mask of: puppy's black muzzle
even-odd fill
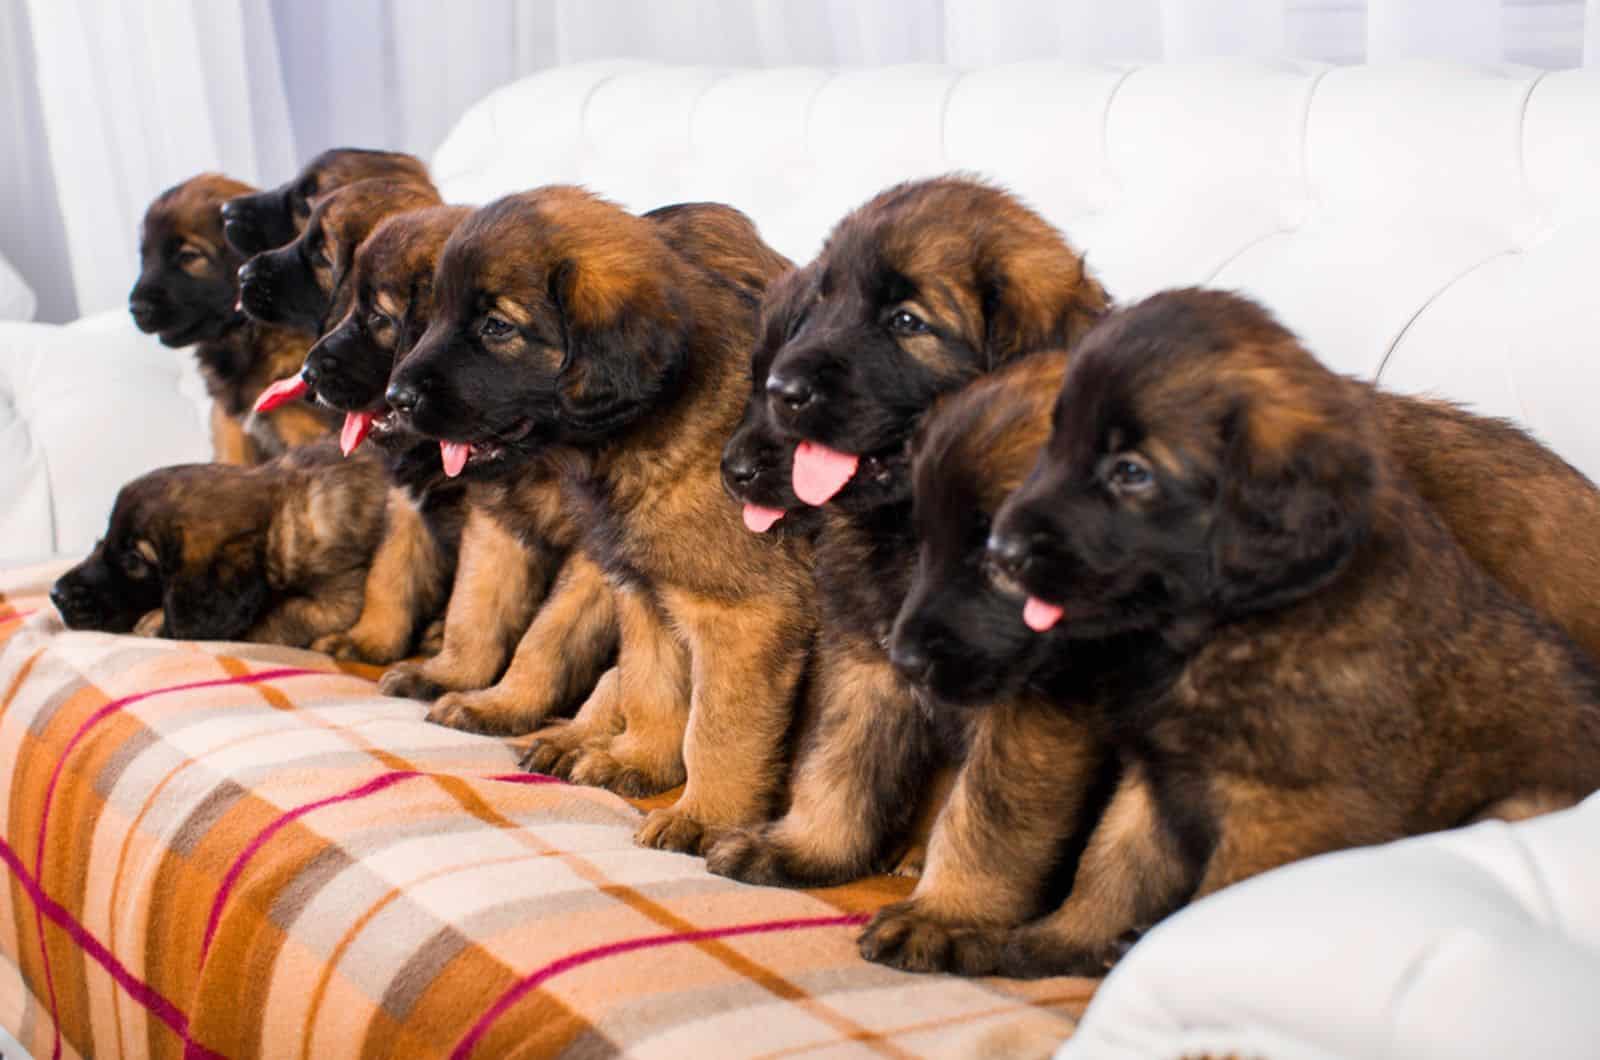
[[[285,245],[295,238],[297,231],[286,197],[279,191],[268,191],[240,197],[227,201],[221,208],[224,236],[228,243],[243,255],[251,256]]]

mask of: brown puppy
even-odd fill
[[[966,388],[931,414],[916,447],[914,482],[919,565],[892,635],[890,656],[931,701],[947,706],[1013,710],[1027,688],[1067,703],[1104,674],[1092,662],[1118,659],[1113,651],[1084,652],[1059,630],[1038,636],[1023,622],[1022,599],[989,583],[982,554],[989,521],[1005,497],[1021,484],[1049,433],[1051,408],[1066,368],[1065,354],[1041,352]],[[1581,642],[1590,610],[1582,605],[1583,586],[1593,582],[1600,522],[1600,492],[1551,452],[1510,424],[1473,415],[1447,404],[1373,391],[1387,449],[1470,555],[1515,596],[1561,622]],[[961,789],[968,818],[1047,786],[1061,792],[1059,805],[1003,832],[1011,844],[942,845],[929,877],[961,882],[967,893],[999,896],[1021,881],[1042,879],[1058,859],[1058,845],[1082,834],[1081,797],[1067,775],[1030,777],[1018,766],[1035,750],[1071,733],[1074,714],[1036,715],[1030,726],[1015,729],[1016,745],[992,742],[1005,731],[981,727]],[[975,915],[925,886],[908,902],[883,910],[865,938],[865,950],[876,959],[918,970],[992,971],[999,949],[971,937],[972,924],[1025,919],[1030,901],[1007,906],[992,896]],[[985,759],[998,767],[986,778],[978,770]],[[1041,758],[1067,760],[1059,751]]]
[[[319,336],[348,309],[354,295],[349,285],[356,250],[380,222],[389,216],[440,205],[440,199],[432,186],[397,181],[363,180],[338,188],[318,200],[301,232],[287,245],[253,256],[239,271],[240,304],[254,319]]]
[[[466,208],[435,207],[400,214],[384,220],[356,251],[349,271],[352,303],[343,320],[313,346],[299,375],[320,403],[346,414],[340,443],[349,452],[370,435],[391,481],[387,535],[373,563],[360,620],[351,629],[323,638],[314,647],[335,656],[385,664],[405,656],[419,630],[441,612],[455,569],[467,506],[465,485],[446,480],[436,444],[397,426],[376,411],[387,411],[382,394],[395,361],[410,349],[431,311],[431,279],[438,253],[452,228],[471,211]]]
[[[211,426],[215,460],[232,464],[251,464],[328,434],[332,420],[303,403],[290,404],[265,415],[251,416],[252,405],[269,384],[294,370],[305,355],[308,342],[294,332],[253,322],[237,310],[237,271],[243,258],[224,241],[219,210],[222,202],[249,190],[249,186],[216,174],[202,174],[162,192],[147,209],[141,231],[141,273],[129,296],[129,309],[138,327],[173,348],[192,345],[213,404]]]
[[[1033,472],[999,510],[986,551],[1003,578],[1027,595],[1024,620],[1070,645],[1056,665],[1077,690],[1057,702],[1104,736],[1122,762],[1119,785],[1083,853],[1070,898],[1055,914],[1012,935],[995,965],[1006,974],[1096,974],[1118,955],[1127,937],[1194,898],[1302,856],[1454,826],[1488,815],[1521,816],[1573,802],[1600,786],[1600,680],[1589,657],[1477,566],[1417,492],[1384,444],[1371,388],[1329,373],[1261,308],[1219,292],[1179,291],[1155,296],[1098,327],[1078,348],[1054,412],[1054,428]],[[1071,676],[1086,666],[1099,671],[1093,682]]]
[[[248,257],[290,243],[302,229],[316,203],[334,190],[357,181],[372,179],[395,181],[433,188],[425,164],[410,154],[352,148],[336,148],[320,153],[290,180],[274,188],[258,192],[247,190],[228,200],[222,208],[226,239],[241,256]]]
[[[815,579],[821,621],[811,699],[818,720],[801,742],[787,814],[767,827],[730,836],[707,855],[710,870],[751,883],[823,886],[887,868],[934,767],[960,752],[962,728],[941,715],[932,716],[886,652],[887,635],[907,589],[916,557],[906,445],[932,402],[1041,343],[1070,341],[1087,329],[1108,304],[1103,290],[1084,270],[1081,258],[1047,222],[1002,190],[969,178],[948,177],[896,186],[841,220],[808,270],[818,278],[771,363],[766,385],[770,423],[789,434],[795,492],[801,499],[825,504],[816,538]]]
[[[237,639],[304,647],[323,634],[350,626],[359,611],[368,564],[384,532],[384,480],[381,468],[372,460],[343,461],[336,447],[327,442],[295,449],[257,468],[240,468],[216,464],[178,466],[151,472],[129,483],[119,492],[106,534],[88,558],[59,579],[51,594],[69,627],[116,632],[138,631],[183,639]]]
[[[688,781],[676,805],[649,815],[638,836],[647,845],[694,851],[721,829],[753,822],[769,810],[792,705],[811,634],[809,577],[793,543],[747,532],[720,489],[719,450],[741,415],[760,294],[789,264],[763,244],[746,217],[724,206],[675,207],[650,219],[635,217],[575,187],[551,187],[501,200],[479,211],[450,237],[436,277],[437,312],[425,336],[397,371],[388,398],[418,429],[447,441],[447,466],[488,468],[538,451],[562,462],[584,501],[585,551],[604,566],[615,587],[620,637],[618,666],[601,680],[573,723],[541,732],[527,759],[532,767],[642,795]],[[671,216],[695,221],[674,229],[664,224]]]

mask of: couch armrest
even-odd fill
[[[124,482],[157,466],[210,459],[204,391],[189,351],[173,351],[137,331],[125,313],[116,310],[60,326],[0,321],[0,562],[12,563],[87,550],[101,533],[117,492]]]

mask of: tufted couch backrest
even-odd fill
[[[471,204],[548,182],[580,182],[636,211],[683,200],[724,200],[750,213],[772,244],[796,260],[809,259],[840,215],[896,180],[966,169],[1016,189],[1087,252],[1091,268],[1124,301],[1173,285],[1208,284],[1242,290],[1265,301],[1332,366],[1397,389],[1443,395],[1522,422],[1593,478],[1600,479],[1600,420],[1587,408],[1600,368],[1594,353],[1600,331],[1600,72],[1423,65],[1349,67],[1243,62],[1117,67],[1032,63],[968,71],[926,65],[837,72],[816,69],[728,70],[623,61],[555,68],[501,88],[467,111],[431,161],[446,198]],[[100,530],[120,478],[203,451],[202,415],[164,413],[176,388],[169,358],[150,351],[144,377],[118,380],[125,402],[96,384],[77,402],[73,381],[100,378],[109,341],[85,335],[53,343],[49,357],[0,372],[0,442],[24,461],[0,472],[0,557],[85,549]],[[16,390],[17,380],[50,378],[57,401],[47,406]],[[122,317],[120,343],[150,345]],[[13,331],[0,324],[0,357],[12,358]]]

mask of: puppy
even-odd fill
[[[471,210],[434,207],[401,213],[386,220],[354,251],[349,268],[350,307],[341,322],[310,348],[304,367],[273,389],[315,396],[318,404],[345,413],[340,442],[345,453],[353,452],[371,432],[391,482],[385,538],[373,560],[360,618],[352,628],[320,638],[313,647],[335,657],[380,664],[393,662],[407,654],[419,630],[441,611],[454,570],[466,512],[465,487],[445,479],[436,444],[398,428],[369,410],[382,404],[382,393],[396,358],[408,350],[429,312],[432,269],[448,232]],[[330,197],[318,210],[365,186],[357,183]]]
[[[254,255],[239,271],[240,303],[249,315],[264,322],[320,336],[347,309],[354,295],[348,286],[356,250],[383,218],[441,204],[432,186],[382,180],[364,180],[343,186],[321,197],[313,208],[302,231],[292,241],[276,249]]]
[[[618,666],[603,677],[572,723],[538,732],[526,762],[532,767],[642,795],[687,782],[678,802],[647,817],[637,837],[646,845],[693,851],[722,829],[753,822],[769,810],[790,713],[812,631],[809,577],[796,545],[785,539],[747,533],[720,489],[719,451],[741,415],[759,300],[767,284],[790,267],[736,210],[702,203],[637,218],[575,187],[550,187],[500,200],[480,210],[450,237],[436,275],[436,314],[418,346],[397,370],[388,398],[418,429],[445,440],[447,469],[513,464],[538,453],[562,465],[574,502],[583,504],[584,550],[605,569],[613,585],[620,635]]]
[[[741,505],[745,527],[753,533],[781,532],[809,539],[821,524],[821,510],[802,503],[793,491],[792,470],[796,441],[777,430],[766,397],[766,383],[772,360],[800,322],[807,302],[814,296],[815,270],[805,267],[784,274],[773,282],[762,303],[759,341],[751,357],[751,392],[742,418],[723,449],[721,468],[724,487],[730,496]]]
[[[327,442],[296,449],[252,469],[216,464],[175,466],[151,472],[127,484],[118,494],[106,533],[86,560],[59,578],[50,595],[69,628],[121,633],[136,630],[180,639],[241,640],[305,647],[319,636],[351,625],[360,609],[366,569],[384,531],[384,476],[371,460],[342,461],[336,447]]]
[[[224,241],[219,209],[224,201],[250,190],[248,186],[216,174],[202,174],[162,192],[147,209],[140,232],[141,273],[129,296],[129,310],[140,331],[156,334],[167,347],[193,346],[212,404],[211,425],[214,456],[220,463],[251,464],[329,434],[331,419],[302,403],[290,404],[264,416],[250,416],[252,405],[269,384],[292,370],[305,356],[308,342],[292,332],[250,321],[237,310],[237,270],[243,259]]]
[[[1260,308],[1222,292],[1179,291],[1155,296],[1098,327],[1075,351],[1038,464],[998,511],[985,554],[1026,625],[1054,641],[1030,678],[1104,739],[1120,761],[1118,783],[1079,860],[1071,896],[1054,914],[1012,933],[955,935],[960,970],[1024,975],[1101,973],[1137,932],[1192,899],[1294,859],[1498,816],[1517,817],[1572,803],[1600,785],[1600,682],[1591,659],[1477,565],[1410,483],[1409,469],[1394,456],[1372,388],[1331,374]],[[930,631],[957,593],[949,562],[930,560],[918,577],[943,588],[912,592],[895,634],[896,649],[949,641]],[[939,455],[991,472],[986,459],[957,445],[929,449],[930,486],[953,497],[952,476],[930,470]],[[964,549],[936,545],[927,554],[949,558]],[[956,617],[970,631],[977,614]]]
[[[299,234],[319,199],[348,184],[367,179],[396,181],[433,189],[426,167],[419,159],[404,153],[348,148],[326,150],[306,165],[295,177],[275,188],[259,192],[249,189],[236,193],[222,205],[225,237],[230,245],[245,258],[285,245]]]
[[[820,621],[811,697],[816,722],[800,745],[788,812],[774,824],[728,837],[708,854],[709,870],[751,883],[824,886],[884,869],[920,798],[929,771],[961,754],[963,728],[942,714],[931,718],[911,685],[894,669],[884,647],[908,586],[915,558],[906,446],[917,424],[934,400],[1039,344],[1071,342],[1107,309],[1107,297],[1060,234],[1009,194],[973,179],[948,177],[896,186],[841,220],[809,269],[817,277],[767,375],[768,415],[794,441],[792,485],[800,501],[825,506],[816,535],[814,573]]]

